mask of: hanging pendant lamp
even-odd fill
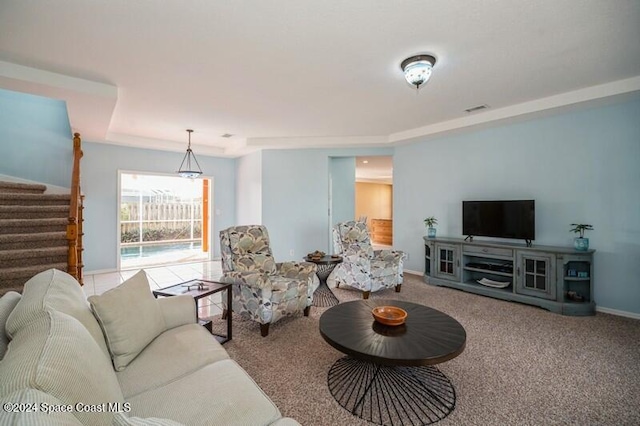
[[[187,128],[188,136],[188,147],[179,169],[177,173],[182,177],[194,179],[202,175],[202,171],[196,158],[191,149],[191,133],[193,133],[193,130]],[[192,165],[192,159],[198,169],[196,170]]]

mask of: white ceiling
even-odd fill
[[[180,151],[185,149],[187,127],[195,130],[192,140],[195,153],[234,157],[256,149],[337,146],[387,146],[425,136],[493,122],[640,93],[640,0],[348,0],[297,0],[171,1],[1,0],[0,5],[0,87],[67,100],[72,127],[93,141]],[[404,58],[419,53],[434,54],[437,60],[431,81],[417,94],[404,80],[399,65]],[[486,103],[490,109],[470,114],[463,110]],[[235,136],[222,139],[225,132]]]

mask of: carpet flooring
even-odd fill
[[[459,357],[437,366],[452,382],[458,399],[454,411],[436,425],[640,425],[640,321],[601,313],[591,317],[572,317],[555,314],[542,309],[512,302],[508,302],[425,284],[420,276],[406,274],[401,294],[388,290],[372,294],[374,299],[398,299],[426,305],[451,315],[465,327],[467,334],[466,349]],[[284,319],[272,325],[268,338],[260,337],[259,326],[254,322],[234,317],[233,340],[225,345],[231,357],[242,366],[278,406],[284,416],[293,417],[304,425],[364,425],[368,423],[352,415],[336,402],[327,389],[327,373],[334,362],[344,355],[325,343],[318,330],[319,317],[327,308],[313,307],[309,317],[298,316]],[[343,289],[332,289],[341,302],[359,299],[362,293]]]

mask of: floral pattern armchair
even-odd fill
[[[303,311],[305,316],[308,316],[314,291],[320,285],[316,273],[317,266],[309,262],[292,262],[276,263],[271,252],[267,229],[260,225],[230,227],[220,232],[223,276],[220,281],[232,283],[232,309],[234,313],[252,319],[260,324],[262,337],[268,335],[269,325],[284,317]],[[223,298],[224,317],[230,308],[226,305],[226,299]]]
[[[373,250],[365,221],[349,221],[335,225],[332,231],[334,251],[343,257],[343,262],[337,265],[330,275],[327,280],[328,285],[334,287],[344,284],[363,291],[363,298],[368,299],[370,293],[380,290],[395,287],[396,292],[400,292],[403,279],[403,264],[406,257],[405,252],[394,250]]]

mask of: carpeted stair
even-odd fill
[[[66,227],[68,222],[70,194],[44,194],[47,186],[0,181],[0,295],[10,290],[21,292],[25,282],[34,275],[42,271],[52,268],[67,271],[67,252]]]

